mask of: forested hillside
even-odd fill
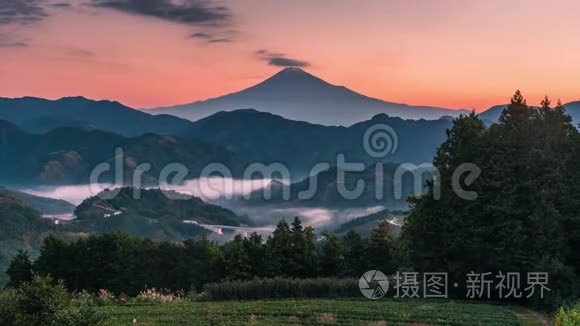
[[[315,164],[325,162],[335,166],[338,154],[344,154],[348,162],[359,162],[369,165],[376,163],[376,159],[369,155],[364,149],[364,134],[370,128],[378,124],[385,124],[391,127],[396,133],[390,141],[398,141],[398,146],[384,161],[401,163],[410,162],[416,164],[430,162],[437,147],[445,138],[445,131],[451,124],[448,119],[430,120],[406,120],[381,114],[376,115],[372,118],[347,127],[326,126],[291,120],[275,115],[254,110],[239,110],[231,112],[221,112],[193,123],[191,128],[183,133],[183,137],[191,137],[220,145],[238,154],[249,162],[269,163],[276,162],[285,164],[295,178],[309,172]]]
[[[42,243],[42,236],[45,232],[52,231],[53,227],[51,222],[41,218],[40,213],[34,209],[29,207],[19,200],[0,194],[0,272],[0,286],[4,284],[7,280],[6,276],[4,272],[13,257],[19,249],[24,249],[32,251],[39,249]]]
[[[58,200],[50,198],[36,196],[32,195],[22,192],[10,189],[4,188],[0,186],[0,194],[5,196],[20,200],[21,201],[31,207],[37,210],[43,214],[50,215],[54,215],[69,214],[73,212],[75,208],[75,206],[63,200]]]
[[[195,140],[149,134],[131,138],[108,132],[90,129],[66,127],[55,129],[41,135],[28,133],[8,122],[0,120],[0,150],[3,154],[0,158],[0,179],[5,185],[14,184],[53,185],[58,184],[87,184],[91,182],[90,177],[93,170],[102,163],[109,164],[109,169],[99,177],[99,182],[113,182],[118,178],[123,182],[133,181],[133,175],[141,164],[149,164],[149,169],[143,168],[143,176],[141,182],[145,184],[157,184],[163,168],[172,163],[178,163],[187,168],[188,172],[186,178],[198,177],[205,166],[210,163],[217,162],[227,165],[234,173],[241,169],[242,164],[233,153],[218,146]],[[123,174],[115,173],[118,164]]]
[[[487,128],[475,114],[458,118],[448,132],[448,140],[440,146],[434,161],[441,174],[441,199],[435,199],[432,183],[427,194],[412,199],[413,207],[403,226],[403,236],[411,262],[418,271],[445,270],[458,277],[471,271],[482,272],[507,271],[524,272],[541,271],[549,273],[553,290],[550,294],[553,303],[578,294],[580,267],[578,252],[580,245],[580,171],[577,166],[580,161],[580,135],[561,105],[552,108],[547,97],[538,110],[529,107],[518,91],[497,123]],[[473,200],[464,200],[458,196],[452,180],[453,171],[465,163],[476,164],[481,170],[481,174],[472,184],[464,185],[465,191],[472,191],[478,196]]]
[[[214,205],[205,202],[200,198],[176,192],[157,189],[138,189],[130,187],[124,187],[105,191],[82,202],[75,210],[75,216],[80,220],[102,219],[104,214],[110,214],[116,211],[140,215],[152,219],[157,219],[170,216],[180,220],[196,220],[201,223],[237,226],[243,224],[247,225],[251,224],[247,217],[240,217],[230,210]]]

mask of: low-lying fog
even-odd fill
[[[284,218],[289,221],[296,216],[300,217],[306,225],[314,227],[320,230],[331,229],[357,217],[368,215],[383,210],[382,206],[363,208],[341,209],[333,209],[310,207],[290,207],[278,208],[274,206],[249,206],[236,199],[267,186],[272,181],[268,179],[254,180],[240,180],[216,177],[190,180],[180,185],[165,185],[161,189],[172,190],[201,198],[208,202],[229,208],[239,215],[246,215],[253,219],[258,226],[273,226],[280,220]],[[117,187],[112,184],[89,184],[85,185],[49,186],[20,188],[20,191],[39,196],[65,200],[75,205],[79,205],[84,199],[94,196],[107,188],[111,189]]]
[[[178,185],[165,185],[160,188],[167,190],[173,190],[182,193],[202,198],[204,201],[213,202],[234,199],[241,196],[263,188],[272,181],[268,179],[254,180],[238,180],[226,178],[213,177],[211,178],[205,178],[189,180],[182,184]],[[79,205],[84,199],[95,196],[107,188],[111,189],[118,187],[114,184],[100,183],[98,184],[72,185],[60,186],[45,186],[21,188],[18,190],[34,195],[65,200],[75,205]]]

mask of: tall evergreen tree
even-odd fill
[[[322,276],[340,276],[345,274],[345,249],[340,237],[332,233],[323,234],[324,238],[321,244],[320,269]]]
[[[248,238],[244,238],[244,244],[245,250],[247,254],[250,266],[250,274],[255,277],[262,277],[266,275],[266,266],[265,264],[266,248],[261,235],[257,233],[251,233]]]
[[[9,277],[8,287],[17,287],[21,284],[26,282],[30,282],[33,278],[33,265],[30,259],[29,253],[27,251],[19,250],[16,256],[12,260],[6,272]]]
[[[292,275],[292,270],[289,269],[292,261],[291,257],[293,256],[292,249],[290,245],[292,242],[289,224],[285,220],[281,220],[278,224],[272,235],[267,239],[266,246],[266,274],[271,277],[278,276],[288,276]]]
[[[304,246],[302,250],[302,254],[300,262],[301,270],[297,275],[299,277],[319,277],[319,268],[318,243],[315,236],[314,229],[311,227],[305,227],[303,233],[303,242]]]
[[[219,245],[215,242],[211,241],[204,236],[200,241],[187,240],[184,242],[185,248],[185,253],[189,264],[188,268],[190,271],[189,275],[190,279],[189,284],[192,284],[197,290],[201,290],[204,284],[218,281],[224,277],[224,260]]]
[[[345,275],[352,277],[360,277],[367,271],[371,269],[369,265],[368,256],[368,241],[360,236],[356,231],[350,230],[342,239],[345,251]]]
[[[49,274],[58,279],[69,279],[70,273],[69,268],[73,267],[69,246],[65,241],[54,236],[50,235],[44,239],[43,246],[39,257],[34,264],[34,269],[37,273],[46,275]],[[75,255],[79,255],[78,251]]]
[[[251,272],[252,269],[250,260],[245,243],[244,238],[238,233],[231,242],[224,246],[224,257],[226,272],[226,278],[231,279],[249,279],[253,276]]]
[[[380,221],[374,230],[372,230],[368,245],[367,260],[368,258],[371,268],[374,269],[379,270],[388,275],[396,270],[395,262],[393,260],[393,241],[389,231],[390,229],[388,221]]]

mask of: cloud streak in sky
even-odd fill
[[[179,2],[170,0],[92,0],[92,5],[97,7],[108,8],[131,14],[149,17],[153,17],[173,22],[191,25],[219,25],[227,21],[230,16],[229,9],[222,6],[212,6],[210,2],[199,0],[184,0]]]
[[[212,32],[208,31],[196,32],[189,35],[189,38],[201,41],[210,44],[227,43],[231,43],[235,41],[237,35],[239,34],[237,30],[229,30],[225,31],[213,30]]]
[[[210,43],[229,43],[233,42],[233,40],[229,38],[217,38],[215,39],[211,39],[207,41]]]
[[[288,58],[284,53],[271,52],[267,50],[261,49],[254,52],[261,60],[268,62],[268,64],[272,66],[283,67],[300,67],[302,68],[311,66],[309,65],[311,64],[307,61],[292,58]]]
[[[198,32],[190,35],[190,38],[197,39],[207,40],[212,38],[212,35],[208,33],[202,32]]]
[[[307,67],[311,65],[308,62],[300,60],[283,57],[269,57],[268,60],[269,65],[281,67],[287,67],[291,66],[296,67]]]
[[[0,48],[16,48],[27,47],[29,44],[25,41],[14,36],[7,34],[0,34]]]
[[[44,3],[40,0],[0,0],[0,24],[27,24],[39,21],[48,16],[42,5]]]

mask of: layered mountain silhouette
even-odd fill
[[[129,137],[105,131],[75,127],[61,127],[42,134],[31,133],[9,122],[0,120],[0,150],[3,154],[0,160],[0,179],[7,184],[63,184],[88,183],[90,173],[94,167],[103,162],[113,163],[116,148],[122,148],[125,156],[123,166],[126,177],[131,176],[134,168],[141,163],[150,163],[149,180],[154,183],[154,178],[166,164],[183,163],[190,171],[189,179],[197,177],[205,165],[211,163],[221,163],[229,167],[234,175],[240,177],[244,166],[250,163],[283,163],[292,175],[292,180],[306,176],[316,164],[325,162],[332,166],[336,165],[338,155],[343,154],[347,162],[357,162],[369,165],[377,161],[420,164],[430,162],[437,146],[445,139],[445,130],[452,124],[448,119],[430,120],[405,120],[382,114],[348,127],[325,126],[290,120],[276,115],[250,110],[238,110],[231,112],[221,112],[196,122],[188,122],[188,128],[173,136],[152,134]],[[364,133],[377,124],[389,125],[395,131],[398,144],[397,148],[387,156],[378,159],[369,155],[364,148]]]
[[[99,182],[111,182],[115,180],[114,170],[116,151],[119,148],[123,150],[121,161],[123,172],[123,181],[129,181],[140,164],[149,163],[151,168],[145,172],[143,179],[144,184],[155,184],[163,168],[171,163],[179,163],[187,167],[190,173],[187,178],[197,177],[206,165],[213,162],[219,162],[227,165],[234,173],[241,170],[242,163],[237,160],[236,155],[219,146],[192,139],[186,139],[164,135],[148,134],[130,138],[104,131],[69,127],[58,128],[44,134],[35,134],[29,133],[8,122],[0,120],[0,177],[4,185],[57,184],[89,184],[91,173],[96,166],[102,163],[109,163],[112,169],[100,177]]]
[[[15,190],[5,188],[0,185],[0,196],[9,197],[18,200],[35,209],[43,214],[50,215],[57,215],[72,214],[75,208],[76,207],[72,204],[63,200],[61,200],[43,197],[33,195]]]
[[[382,178],[378,178],[376,165],[372,165],[361,171],[345,171],[338,167],[334,167],[307,178],[293,183],[288,186],[274,179],[268,186],[270,191],[270,197],[266,199],[264,190],[257,190],[250,194],[249,198],[239,198],[247,205],[272,205],[278,207],[323,207],[331,209],[340,209],[356,207],[362,208],[367,207],[383,206],[392,209],[408,209],[409,205],[407,201],[408,196],[415,195],[424,191],[424,187],[414,188],[414,180],[411,174],[402,174],[400,179],[396,173],[401,165],[388,163],[380,167]],[[356,189],[361,180],[364,186],[359,196],[352,198],[345,198],[339,187],[350,190]],[[432,176],[426,173],[420,176],[423,184]],[[382,188],[382,196],[377,196],[377,187]],[[284,190],[289,191],[289,197],[284,199]],[[310,196],[304,195],[314,188]],[[339,180],[339,173],[342,173],[343,179]],[[402,192],[397,195],[397,191]]]
[[[28,131],[39,133],[44,133],[52,129],[60,127],[82,127],[88,129],[96,129],[113,132],[127,136],[138,136],[146,133],[173,134],[189,127],[189,121],[172,116],[160,115],[154,116],[125,106],[117,102],[107,101],[98,101],[87,99],[83,97],[70,97],[54,100],[30,97],[12,99],[8,98],[0,98],[0,119],[12,122]]]
[[[374,116],[381,113],[406,119],[437,119],[443,116],[450,116],[455,117],[468,111],[422,106],[414,106],[384,101],[357,93],[343,86],[333,85],[298,68],[286,68],[273,76],[256,85],[238,92],[207,100],[178,106],[148,110],[146,111],[153,114],[168,114],[194,121],[204,118],[220,111],[230,111],[238,109],[253,109],[278,115],[290,119],[325,125],[337,125],[348,126],[361,121],[367,120]]]
[[[436,120],[407,120],[382,113],[348,126],[330,126],[288,119],[282,116],[250,109],[219,112],[194,122],[168,115],[152,115],[132,109],[116,102],[91,100],[80,97],[59,99],[55,101],[28,97],[16,99],[0,99],[0,148],[3,154],[0,160],[0,177],[3,182],[55,184],[88,182],[88,174],[99,163],[111,161],[117,146],[129,152],[128,165],[146,162],[153,163],[152,176],[168,163],[184,163],[190,170],[193,179],[207,163],[225,163],[234,173],[241,172],[247,163],[285,163],[294,181],[307,175],[315,164],[324,162],[335,166],[337,155],[343,154],[347,161],[369,165],[378,162],[411,163],[418,164],[431,162],[437,146],[445,140],[445,130],[452,124],[452,116],[445,115]],[[298,96],[289,99],[289,103],[310,98],[319,100],[317,88],[327,90],[345,103],[352,99],[360,99],[360,95],[341,87],[333,86],[299,69],[286,69],[269,80],[236,95],[239,99],[262,94],[274,102],[290,89]],[[363,136],[368,129],[379,124],[389,125],[395,131],[398,142],[397,150],[386,157],[376,158],[367,154],[363,146]],[[506,105],[498,105],[480,114],[481,118],[489,123],[496,122]],[[580,123],[580,101],[565,104],[567,112],[573,117],[575,124]],[[131,167],[125,166],[129,173]]]
[[[213,143],[237,154],[248,162],[272,163],[277,162],[285,164],[295,177],[301,177],[308,173],[315,164],[325,162],[336,166],[337,156],[342,153],[349,162],[359,162],[368,165],[378,161],[421,164],[431,162],[436,149],[445,139],[445,130],[450,127],[452,122],[447,119],[431,120],[406,120],[381,114],[375,116],[371,119],[346,127],[326,126],[291,120],[275,115],[254,110],[239,110],[230,112],[221,112],[193,123],[191,129],[180,136],[184,138],[193,138]],[[378,159],[369,155],[364,149],[364,133],[372,127],[381,124],[390,126],[394,130],[399,146],[391,153]]]

